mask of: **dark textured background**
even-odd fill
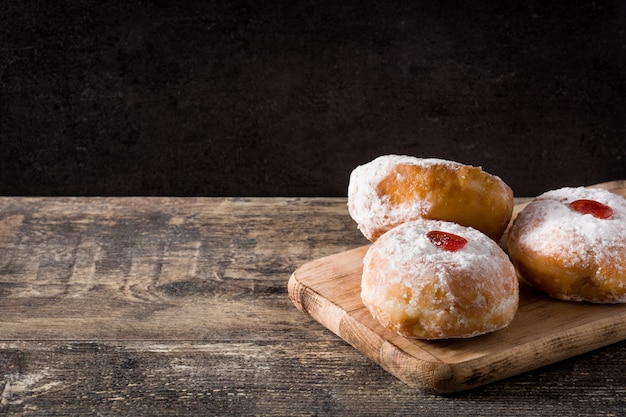
[[[33,1],[1,0],[0,5],[0,195],[344,196],[351,168],[387,152],[446,158],[481,166],[509,183],[517,195],[534,195],[551,188],[626,178],[626,7],[623,1],[518,2],[478,1],[367,2],[339,1],[206,2],[198,1]]]

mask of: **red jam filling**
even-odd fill
[[[582,200],[577,200],[570,203],[569,206],[572,210],[576,211],[582,214],[590,214],[595,217],[601,219],[607,219],[611,217],[614,211],[608,206],[593,200],[589,200],[581,199]]]
[[[467,244],[467,240],[460,236],[451,233],[440,231],[431,231],[426,234],[432,244],[446,251],[453,252],[460,250]]]

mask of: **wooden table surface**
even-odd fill
[[[421,393],[401,382],[317,322],[295,308],[287,294],[287,282],[292,272],[305,262],[366,244],[347,212],[345,198],[264,198],[242,199],[214,198],[2,198],[0,205],[0,415],[33,416],[69,415],[318,416],[482,415],[621,416],[626,408],[626,342],[622,342],[508,379],[454,395],[443,396]]]

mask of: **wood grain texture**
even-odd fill
[[[110,416],[221,415],[314,416],[449,415],[618,415],[626,405],[626,377],[621,370],[626,364],[626,343],[622,342],[464,393],[443,397],[416,392],[291,304],[286,284],[294,269],[312,260],[360,247],[366,243],[347,213],[346,198],[269,199],[153,198],[7,198],[0,198],[0,415],[19,416],[94,415]]]
[[[304,253],[324,253],[324,247],[316,247],[316,241],[294,238],[296,232],[311,233],[323,228],[345,237],[346,246],[358,239],[355,232],[336,214],[337,208],[318,200],[316,205],[325,215],[313,221],[304,218],[311,206],[295,200],[283,200],[281,205],[270,200],[236,201],[217,200],[135,199],[0,199],[4,212],[0,224],[3,256],[0,262],[0,292],[3,309],[2,338],[8,340],[46,339],[201,339],[215,336],[229,326],[235,326],[248,337],[263,337],[258,331],[258,319],[265,317],[282,323],[287,320],[274,309],[275,295],[285,294],[284,277],[280,274]],[[257,303],[256,318],[241,316],[241,303]],[[264,327],[277,325],[263,319]]]
[[[293,273],[289,282],[289,293],[297,308],[307,313],[407,384],[429,392],[442,393],[458,392],[489,383],[591,350],[626,339],[626,306],[560,302],[543,295],[521,282],[519,309],[513,322],[505,329],[475,338],[434,341],[407,339],[385,329],[373,318],[362,304],[360,300],[362,261],[369,245],[306,263]],[[622,181],[599,186],[626,196],[626,189]],[[525,203],[515,209],[516,215]]]

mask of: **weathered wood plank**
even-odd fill
[[[307,259],[362,242],[362,238],[349,218],[344,204],[337,204],[335,200],[262,199],[74,198],[57,199],[0,198],[0,295],[1,299],[0,340],[83,339],[153,339],[196,340],[210,338],[258,337],[295,320],[299,315],[289,306],[286,283],[290,272]]]
[[[0,415],[23,416],[80,415],[270,415],[317,416],[449,415],[619,415],[626,406],[626,343],[620,343],[456,396],[438,397],[416,392],[294,307],[287,295],[287,281],[292,272],[305,262],[366,244],[348,215],[344,199],[29,198],[0,198]]]
[[[350,347],[337,339],[326,341],[217,342],[213,343],[179,342],[0,342],[0,366],[5,382],[0,387],[0,411],[12,415],[37,416],[62,415],[231,415],[306,416],[455,415],[516,416],[539,415],[574,415],[581,416],[618,415],[626,406],[626,380],[621,369],[625,364],[626,344],[619,344],[469,392],[448,397],[436,397],[417,393]],[[603,363],[603,372],[594,371],[593,364]]]

